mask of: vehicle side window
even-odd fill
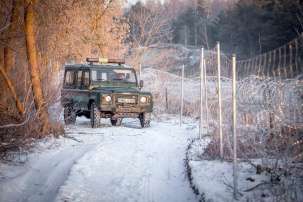
[[[86,70],[84,71],[83,72],[83,85],[85,86],[89,86],[89,72],[90,71]]]
[[[92,80],[95,81],[97,80],[97,71],[95,70],[93,71],[92,72]]]
[[[68,86],[73,85],[74,71],[70,70],[69,70],[67,71],[66,72],[65,76],[65,80],[64,84]]]
[[[77,87],[78,86],[82,85],[81,84],[82,78],[82,71],[78,71],[76,74],[76,79],[75,79]]]
[[[102,74],[102,80],[108,81],[107,80],[107,75],[104,71]]]
[[[134,73],[132,73],[128,75],[128,77],[131,83],[132,82],[136,82],[136,78]]]
[[[110,73],[110,81],[112,81],[116,79],[117,79],[117,74],[115,73]]]

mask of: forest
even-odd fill
[[[302,9],[302,1],[294,0],[237,0],[166,0],[162,3],[159,1],[147,0],[145,4],[139,1],[134,5],[130,5],[126,0],[56,0],[52,1],[44,0],[1,0],[0,7],[0,114],[0,143],[1,159],[10,158],[6,151],[17,150],[23,147],[30,147],[31,142],[52,134],[56,137],[64,134],[64,126],[59,118],[60,114],[54,109],[60,101],[61,78],[60,73],[63,69],[65,64],[71,62],[84,62],[86,57],[121,58],[126,58],[127,64],[138,70],[139,64],[147,64],[155,60],[166,58],[171,52],[162,52],[147,61],[144,56],[149,48],[161,47],[165,44],[172,44],[197,47],[203,46],[207,49],[213,49],[218,40],[221,44],[222,51],[228,55],[236,54],[239,59],[251,58],[275,49],[301,35],[303,15]]]

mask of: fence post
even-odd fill
[[[219,127],[220,149],[220,158],[223,159],[223,142],[222,125],[222,113],[221,96],[221,74],[220,57],[220,44],[221,43],[217,42],[217,57],[218,77],[218,98],[219,116]]]
[[[207,88],[207,78],[206,74],[207,76],[206,71],[206,60],[204,57],[204,79],[205,95],[205,106],[206,118],[207,128],[207,132],[209,132],[208,116],[208,103]]]
[[[182,121],[183,107],[183,100],[184,92],[183,88],[184,84],[184,65],[183,63],[182,70],[182,74],[181,89],[181,106],[180,121],[180,126],[182,126]]]
[[[165,88],[166,92],[166,113],[168,110],[168,95],[167,88]]]
[[[203,124],[202,126],[203,122],[202,123],[203,116],[203,109],[202,111],[203,105],[203,95],[202,91],[203,85],[203,69],[204,61],[203,63],[204,59],[204,47],[202,46],[201,50],[201,54],[200,71],[200,122],[199,135],[200,139],[202,138],[202,134]]]
[[[141,79],[141,72],[142,74],[141,69],[141,63],[140,61],[139,68],[139,82]]]
[[[237,145],[236,126],[236,86],[236,56],[234,53],[232,56],[232,75],[233,73],[232,82],[232,90],[233,108],[233,166],[234,184],[234,197],[236,201],[238,198],[237,178]]]

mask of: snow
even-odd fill
[[[181,127],[179,117],[174,115],[162,115],[153,118],[150,128],[141,128],[140,124],[138,119],[123,119],[122,125],[118,127],[112,127],[108,119],[102,119],[100,128],[91,128],[89,119],[78,117],[75,125],[66,126],[66,138],[60,136],[60,139],[48,138],[40,142],[36,151],[25,156],[26,162],[18,166],[0,164],[0,201],[126,201],[163,201],[177,202],[205,200],[210,201],[234,201],[233,194],[233,168],[232,162],[223,162],[218,160],[208,161],[201,158],[204,150],[212,139],[204,134],[202,140],[197,140],[199,132],[199,121],[188,117],[183,117]],[[254,167],[246,162],[238,162],[238,187],[240,194],[239,201],[255,200],[260,201],[273,201],[272,194],[263,185],[249,192],[244,191],[265,181],[270,182],[270,176],[265,174],[257,175]],[[186,161],[189,166],[192,178],[190,182],[186,168]],[[195,195],[192,186],[199,190],[199,196]],[[254,179],[253,183],[246,179]],[[256,165],[259,160],[253,161]]]
[[[186,149],[189,139],[196,137],[197,133],[197,122],[183,117],[183,124],[181,128],[177,117],[171,118],[165,116],[151,123],[151,127],[142,129],[138,119],[124,119],[122,125],[118,127],[111,127],[109,119],[102,119],[100,128],[92,129],[88,118],[77,118],[76,125],[66,126],[67,136],[72,138],[62,138],[58,139],[50,138],[45,142],[41,142],[38,150],[28,155],[26,164],[19,166],[0,165],[0,201],[198,201],[190,187],[184,162],[186,155]]]
[[[218,160],[202,160],[202,154],[212,138],[205,136],[200,140],[196,140],[190,144],[190,148],[187,152],[188,163],[191,170],[192,180],[192,185],[198,189],[201,196],[205,201],[234,201],[234,191],[233,162],[226,162]],[[245,162],[238,159],[237,164],[238,165],[237,172],[238,201],[274,201],[281,200],[279,193],[275,199],[274,189],[270,186],[271,176],[265,172],[256,175],[256,168],[251,164],[257,165],[261,163],[261,159],[250,159],[251,163]],[[302,194],[297,197],[302,199]]]

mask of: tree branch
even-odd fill
[[[4,128],[13,127],[19,127],[24,125],[29,121],[30,117],[30,116],[29,114],[27,118],[23,123],[19,124],[10,124],[2,126],[0,126],[0,129]]]

